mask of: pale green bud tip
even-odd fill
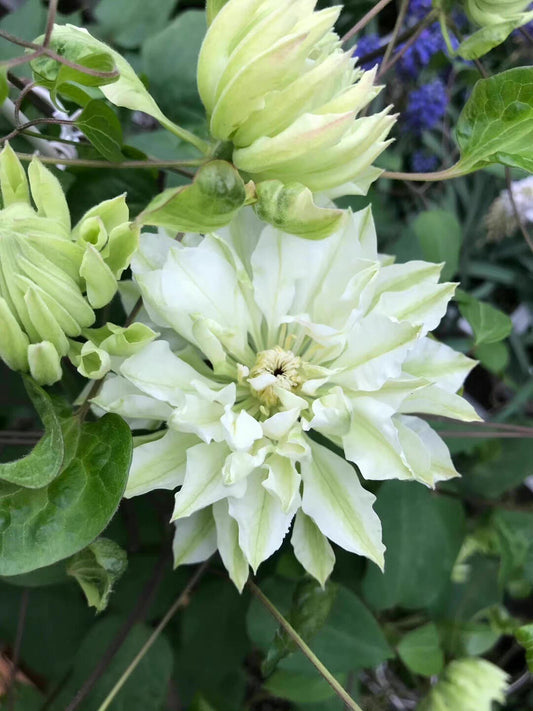
[[[134,323],[127,327],[121,327],[112,323],[108,323],[104,326],[97,329],[86,329],[83,335],[91,341],[101,349],[113,356],[123,357],[132,355],[140,350],[146,345],[154,340],[159,334],[146,325],[141,323]]]
[[[520,16],[527,8],[530,4],[530,0],[498,0],[498,3],[493,0],[465,0],[465,8],[468,15],[472,21],[481,26],[493,25],[502,23],[507,21],[518,20]]]
[[[323,239],[339,228],[346,214],[343,210],[331,208],[319,208],[314,204],[312,192],[303,185],[298,183],[292,183],[285,185],[281,181],[274,180],[260,183],[256,186],[258,200],[254,207],[256,212],[260,218],[272,224],[283,231],[310,239]]]
[[[29,345],[28,350],[28,359],[30,374],[40,385],[51,385],[61,379],[62,372],[61,369],[60,357],[57,351],[51,342],[47,341],[43,341],[39,343]]]
[[[315,1],[295,0],[289,4],[281,0],[228,0],[214,17],[202,45],[198,66],[198,89],[208,114],[210,131],[214,138],[233,145],[233,163],[255,183],[270,179],[302,183],[313,191],[343,194],[363,194],[379,173],[369,173],[372,162],[387,146],[386,137],[394,120],[385,113],[356,119],[358,114],[381,90],[373,84],[376,71],[364,72],[356,70],[351,52],[344,53],[333,27],[339,13],[338,6],[314,12]]]
[[[491,711],[493,702],[503,703],[505,699],[505,694],[508,684],[508,675],[497,666],[481,658],[466,658],[451,662],[445,670],[442,676],[429,694],[416,711]]]
[[[111,367],[111,359],[109,353],[89,341],[81,345],[80,343],[71,341],[71,349],[69,353],[69,358],[80,374],[87,378],[95,380],[103,378],[109,371]]]

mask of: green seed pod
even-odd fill
[[[41,384],[51,384],[61,377],[60,359],[71,350],[69,339],[76,338],[95,321],[94,308],[100,308],[112,299],[117,289],[117,281],[136,248],[138,241],[138,230],[130,225],[128,209],[123,195],[107,201],[91,209],[72,231],[69,210],[61,185],[54,175],[34,157],[26,173],[12,149],[7,144],[0,154],[0,187],[4,206],[0,213],[0,357],[13,369],[28,372]]]

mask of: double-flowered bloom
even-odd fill
[[[207,236],[187,235],[182,244],[163,234],[144,236],[131,266],[149,315],[164,336],[125,360],[107,380],[96,402],[103,409],[124,415],[135,426],[158,430],[138,438],[126,495],[131,497],[158,488],[177,489],[173,519],[176,523],[175,564],[201,561],[218,549],[233,581],[242,590],[250,565],[254,570],[279,547],[293,523],[291,539],[297,559],[322,583],[331,572],[335,557],[330,542],[384,565],[380,522],[372,507],[375,497],[361,486],[358,473],[366,480],[402,479],[419,481],[429,486],[457,475],[446,445],[417,412],[466,420],[479,419],[470,405],[456,393],[474,362],[433,339],[430,334],[442,318],[456,285],[438,282],[441,265],[417,261],[399,265],[378,253],[371,211],[349,213],[343,230],[315,243],[263,226],[250,210],[244,210],[228,228]]]

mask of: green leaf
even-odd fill
[[[463,495],[477,496],[487,499],[495,499],[499,497],[505,492],[519,485],[529,476],[533,475],[533,463],[531,455],[531,439],[503,439],[486,441],[470,456],[465,456],[460,466],[463,476],[461,480],[457,480],[456,484]]]
[[[304,578],[296,588],[288,620],[304,641],[309,642],[324,625],[334,603],[338,590],[338,586],[328,582],[324,588],[315,580]],[[280,660],[298,649],[296,644],[281,625],[277,631],[273,642],[262,665],[262,673],[266,677],[273,672]]]
[[[81,130],[90,142],[103,157],[112,162],[119,162],[124,160],[122,149],[123,140],[121,124],[116,114],[104,101],[92,100],[85,107],[75,122],[76,126]]]
[[[459,305],[459,309],[462,315],[469,323],[474,333],[474,344],[477,346],[481,344],[489,344],[498,342],[504,339],[511,333],[513,325],[509,316],[489,304],[480,301],[462,290],[457,290],[455,298]]]
[[[436,625],[433,623],[429,623],[404,635],[397,647],[398,654],[406,666],[415,673],[425,676],[432,676],[440,673],[444,667],[444,654],[440,644],[440,640]]]
[[[375,509],[382,522],[383,538],[386,548],[384,574],[375,566],[369,567],[363,581],[363,593],[367,601],[378,610],[399,606],[410,608],[424,608],[430,606],[449,583],[451,572],[463,540],[465,521],[464,512],[460,502],[433,495],[428,489],[417,483],[387,481],[380,487]]]
[[[500,341],[495,343],[483,343],[476,347],[474,351],[475,358],[479,360],[483,366],[494,373],[499,374],[503,373],[509,363],[510,357],[509,349],[506,343]]]
[[[172,670],[173,662],[172,650],[164,635],[160,635],[141,660],[116,697],[111,707],[114,711],[160,711],[163,707]],[[103,653],[115,637],[124,621],[121,617],[112,616],[98,621],[91,629],[79,647],[74,658],[72,672],[61,692],[51,705],[51,711],[63,711],[99,662]],[[144,624],[137,624],[132,629],[83,703],[83,711],[97,711],[119,678],[150,636],[152,629]]]
[[[156,11],[153,5],[145,0],[100,0],[95,9],[95,14],[99,24],[99,33],[114,45],[130,49],[139,47],[145,38],[149,37],[164,28],[176,3],[176,0],[158,0]]]
[[[205,111],[197,89],[196,72],[198,55],[206,30],[206,22],[205,13],[197,10],[187,10],[181,13],[160,32],[151,35],[143,45],[142,50],[143,68],[147,77],[149,89],[163,111],[173,120],[191,125],[197,125],[206,123]]]
[[[521,15],[510,20],[496,24],[486,26],[478,30],[461,42],[455,53],[464,59],[469,60],[480,58],[491,50],[504,42],[513,31],[533,18],[533,13],[526,13],[530,19],[526,19]]]
[[[323,679],[317,675],[313,676],[301,673],[291,672],[281,669],[277,669],[262,686],[273,695],[296,703],[317,703],[332,698],[335,693],[330,685]],[[345,680],[344,675],[341,675],[340,683],[344,685]]]
[[[55,25],[50,44],[52,49],[62,54],[69,60],[79,62],[80,58],[90,55],[109,55],[120,75],[118,79],[110,80],[96,77],[97,83],[105,97],[114,105],[136,111],[141,111],[153,117],[169,130],[183,136],[183,130],[167,117],[161,110],[131,66],[120,54],[92,36],[86,31],[71,25],[63,26]],[[42,58],[32,62],[37,80],[44,81],[56,80],[53,73],[58,71],[50,63],[59,64],[53,60]]]
[[[338,674],[375,666],[394,656],[377,621],[358,597],[344,586],[339,586],[335,601],[324,625],[311,640],[310,645],[313,651],[331,672]],[[249,633],[255,644],[266,652],[277,629],[276,623],[260,602],[254,599],[251,604],[247,620]],[[271,578],[261,583],[261,588],[283,615],[288,616],[294,585],[281,580]],[[283,659],[280,663],[280,667],[287,671],[316,676],[316,672],[307,659],[300,652]]]
[[[61,423],[49,395],[31,377],[23,375],[25,387],[45,427],[45,434],[29,454],[19,460],[0,464],[0,480],[28,488],[38,488],[46,486],[56,478],[60,473],[64,458],[65,450]]]
[[[445,210],[428,210],[418,214],[411,226],[422,249],[424,260],[437,263],[445,262],[441,275],[441,280],[446,281],[453,277],[457,271],[462,240],[462,229],[455,215]]]
[[[37,489],[27,489],[8,483],[0,484],[0,575],[16,575],[46,566],[74,554],[89,544],[100,534],[116,511],[125,488],[132,452],[132,437],[128,426],[118,415],[108,414],[95,423],[85,424],[81,430],[75,454],[66,468],[47,486]]]
[[[89,605],[95,607],[98,613],[103,611],[107,606],[114,585],[126,570],[127,564],[127,557],[125,551],[112,540],[105,538],[99,538],[86,548],[73,556],[67,564],[67,573],[76,579],[83,590]]]
[[[486,79],[479,80],[459,117],[456,130],[461,156],[456,169],[464,173],[472,172],[492,163],[499,163],[533,172],[533,67],[514,68]]]
[[[246,199],[246,191],[244,183],[237,170],[229,163],[219,160],[213,160],[203,165],[196,174],[192,184],[182,187],[165,190],[154,198],[137,219],[141,225],[163,226],[171,230],[187,232],[210,232],[228,224],[234,215],[243,205]]]
[[[501,584],[506,585],[510,592],[517,597],[525,597],[530,593],[533,580],[533,513],[522,511],[511,511],[499,510],[494,513],[492,522],[497,534],[501,556],[500,577]]]
[[[516,631],[516,640],[526,649],[526,659],[529,671],[533,673],[533,624],[529,624],[524,626],[523,626]]]

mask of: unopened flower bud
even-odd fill
[[[343,52],[339,38],[332,29],[341,8],[335,6],[314,13],[315,0],[228,0],[212,20],[201,49],[198,66],[198,82],[199,92],[208,114],[210,132],[215,139],[232,144],[232,162],[245,176],[257,183],[267,180],[279,180],[285,183],[299,182],[314,192],[325,192],[331,197],[348,194],[366,194],[370,185],[381,172],[370,165],[387,145],[386,137],[394,121],[387,108],[379,114],[356,118],[358,114],[381,90],[373,84],[376,71],[364,72],[356,69],[351,52]]]
[[[102,203],[89,211],[72,231],[68,207],[60,182],[34,157],[27,174],[12,149],[7,145],[0,154],[0,186],[4,206],[0,213],[0,356],[13,370],[29,371],[40,384],[51,384],[61,377],[60,359],[72,349],[69,340],[75,338],[95,322],[94,308],[100,308],[112,299],[117,289],[117,281],[137,246],[138,232],[128,221],[129,213],[123,196]]]
[[[481,26],[493,25],[502,23],[508,21],[518,20],[520,16],[530,4],[530,0],[465,0],[465,8],[468,15],[472,21]]]

